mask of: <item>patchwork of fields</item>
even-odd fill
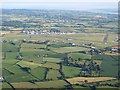
[[[59,44],[61,43],[54,42],[54,44],[49,44],[51,43],[46,44],[42,43],[41,44],[37,44],[34,42],[29,43],[28,41],[24,42],[19,39],[16,41],[11,41],[3,42],[2,58],[3,58],[2,62],[1,62],[3,66],[2,70],[4,78],[3,88],[30,88],[63,88],[78,87],[74,85],[80,84],[79,85],[92,83],[99,82],[105,82],[109,81],[113,82],[113,80],[115,80],[117,76],[117,68],[116,64],[118,63],[117,60],[117,56],[113,56],[102,54],[95,54],[94,56],[90,54],[91,48],[85,47],[81,46],[83,45],[76,46],[69,43],[68,42]],[[91,82],[90,80],[86,78],[83,77],[86,76],[98,77],[97,80],[99,81],[94,81],[96,79],[90,78]],[[100,70],[96,68],[99,66],[102,68],[102,71],[98,71]],[[103,78],[101,81],[98,76],[102,76]],[[83,81],[74,81],[76,80],[80,80],[76,78],[78,77],[78,78]],[[88,86],[86,86],[81,86],[81,88],[84,88]],[[92,71],[89,70],[90,67]],[[3,39],[7,39],[7,37]],[[92,67],[88,66],[92,65]],[[85,82],[87,79],[87,83]],[[111,68],[111,70],[108,69]],[[114,84],[116,83],[115,81]]]
[[[93,13],[74,11],[60,11],[60,14],[58,11],[34,10],[3,10],[3,17],[4,19],[2,28],[4,32],[0,31],[0,35],[2,39],[1,44],[2,42],[2,49],[1,51],[2,59],[0,62],[2,64],[2,68],[0,68],[2,71],[2,90],[6,90],[7,89],[11,90],[15,90],[19,88],[26,89],[30,90],[36,88],[36,89],[43,88],[53,88],[70,89],[79,88],[87,90],[91,90],[103,88],[110,88],[115,89],[119,86],[118,79],[118,57],[117,52],[112,51],[114,45],[118,45],[118,41],[117,20],[117,15],[100,14],[100,18],[98,13]]]

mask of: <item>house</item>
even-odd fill
[[[115,42],[119,42],[120,39],[116,38],[112,41]]]
[[[73,43],[72,42],[72,46],[75,46],[77,44]]]
[[[0,81],[3,81],[4,79],[1,75],[0,77]]]
[[[112,46],[112,52],[120,52],[120,45],[114,45],[116,46]]]

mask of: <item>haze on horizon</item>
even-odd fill
[[[117,10],[118,6],[118,0],[60,0],[62,1],[58,0],[60,1],[56,0],[43,0],[45,1],[39,0],[23,0],[19,1],[13,0],[5,0],[1,1],[2,3],[2,8],[5,9],[48,9],[63,10],[89,10],[100,9],[104,9]]]

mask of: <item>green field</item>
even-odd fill
[[[7,83],[2,83],[2,87],[3,89],[1,90],[6,90],[3,88],[9,88],[9,90],[13,90],[11,86]]]
[[[49,48],[51,49],[55,52],[60,53],[67,53],[71,52],[84,51],[89,50],[89,49],[82,47],[62,47],[60,48]]]
[[[50,69],[47,74],[47,75],[46,79],[49,80],[56,80],[61,76],[59,71],[58,70],[54,70]]]
[[[15,74],[24,73],[24,72],[19,66],[15,65],[12,66],[6,69],[7,70],[12,73]]]
[[[24,45],[23,43],[21,47],[24,48],[30,48],[37,49],[41,49],[46,48],[46,45],[42,44],[30,44],[24,43]]]
[[[37,88],[39,87],[35,84],[28,82],[18,82],[14,83],[11,83],[14,88],[23,88],[24,90],[24,88],[28,89],[33,88]]]
[[[51,63],[47,63],[49,62],[46,63],[41,65],[41,67],[44,67],[52,69],[59,69],[60,68],[59,64]]]
[[[38,49],[25,48],[21,48],[20,51],[21,52],[23,56],[27,56],[36,55],[42,55],[40,56],[46,55],[50,55],[54,53],[46,50]]]
[[[7,60],[12,59],[16,59],[17,57],[18,55],[19,57],[19,53],[17,52],[7,52],[6,55],[6,59],[9,59]]]
[[[25,72],[21,73],[20,73],[8,76],[5,77],[8,82],[23,82],[21,81],[25,82],[32,81],[32,80],[36,80],[37,82],[38,79],[29,74]]]
[[[37,67],[41,66],[41,64],[31,62],[23,61],[23,60],[17,63],[17,65],[19,65],[24,68],[25,67],[27,67],[33,69]]]
[[[103,72],[101,72],[101,75],[104,76],[114,76],[114,77],[118,76],[118,63],[117,59],[115,59],[113,58],[118,56],[114,56],[110,57],[112,56],[103,55],[102,58],[103,56],[103,61],[101,65],[103,68]]]
[[[56,63],[60,63],[62,60],[58,58],[45,58],[47,57],[43,58],[43,61],[48,62]]]
[[[2,43],[2,51],[4,52],[8,51],[6,52],[14,52],[18,51],[18,47],[17,46],[10,43],[9,43],[5,42],[7,43]]]
[[[23,60],[26,61],[37,63],[42,63],[43,61],[43,57],[41,56],[37,56],[33,55],[31,56],[27,56],[23,57]]]
[[[39,87],[40,88],[65,88],[66,85],[70,85],[69,84],[62,80],[57,80],[53,81],[49,81],[41,82],[36,82],[36,83]]]
[[[65,77],[69,78],[67,77],[76,77],[80,75],[81,69],[82,68],[78,68],[70,66],[64,66],[63,65],[62,70],[65,76]]]
[[[2,74],[4,77],[12,75],[11,74],[11,72],[7,71],[9,70],[3,69],[2,70]]]
[[[29,90],[46,88],[49,89],[53,88],[63,90],[61,89],[95,90],[95,89],[100,90],[100,88],[109,88],[114,89],[119,87],[118,76],[118,63],[119,59],[118,54],[119,47],[118,44],[119,40],[118,35],[118,21],[117,14],[110,14],[117,12],[111,9],[112,10],[103,9],[104,12],[100,13],[91,12],[75,10],[52,10],[26,9],[2,9],[2,13],[0,15],[3,19],[2,21],[2,25],[0,29],[0,34],[2,47],[0,52],[2,60],[0,62],[2,66],[0,69],[2,72],[0,79],[3,84],[3,90],[9,89],[14,90],[18,89]],[[108,15],[109,10],[111,12]],[[75,6],[79,5],[79,3]]]
[[[10,59],[8,60],[2,60],[2,68],[7,68],[11,67],[11,66],[16,64],[18,61],[18,60],[11,59],[13,60]],[[0,61],[0,63],[1,63],[1,62]]]
[[[91,55],[87,54],[79,53],[71,53],[67,56],[69,56],[69,58],[71,58],[75,60],[76,59],[91,59]]]
[[[30,71],[30,73],[40,80],[43,81],[41,80],[45,80],[45,75],[47,71],[47,69],[46,68],[38,67],[33,69]]]

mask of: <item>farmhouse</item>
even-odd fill
[[[116,46],[112,46],[112,52],[120,52],[120,46],[118,45],[114,45]]]
[[[120,39],[116,38],[112,41],[115,42],[119,42],[120,40]]]
[[[0,77],[0,81],[3,81],[4,79],[1,75]]]

